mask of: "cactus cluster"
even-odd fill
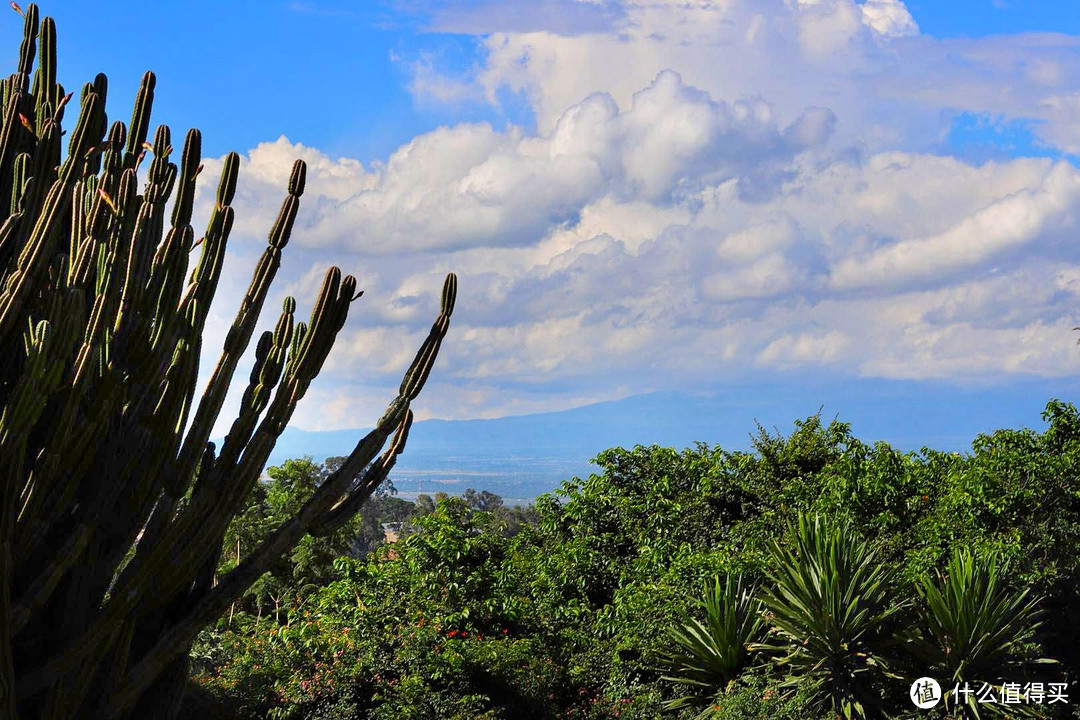
[[[189,130],[176,164],[169,128],[161,124],[147,142],[156,78],[149,72],[142,78],[130,124],[106,122],[107,79],[101,74],[81,89],[78,115],[63,152],[61,123],[73,97],[56,82],[56,25],[32,4],[23,13],[25,24],[16,73],[0,81],[0,472],[0,718],[64,720],[78,718],[166,718],[175,714],[187,676],[187,655],[193,638],[305,533],[329,533],[350,517],[385,477],[405,445],[412,417],[410,406],[428,379],[454,308],[457,278],[446,277],[440,313],[384,415],[298,513],[227,576],[213,577],[225,529],[259,475],[276,440],[323,363],[358,293],[355,279],[330,267],[308,322],[295,320],[296,302],[288,297],[274,328],[258,337],[254,364],[239,412],[219,450],[208,440],[239,360],[246,350],[290,236],[306,181],[303,161],[294,164],[284,201],[205,391],[195,404],[201,338],[233,223],[239,156],[227,155],[205,233],[197,242],[192,226],[193,199],[200,170],[200,132]],[[141,192],[137,171],[148,158]],[[189,257],[198,246],[198,259],[189,270]]]

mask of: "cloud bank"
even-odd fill
[[[460,31],[486,33],[487,60],[469,81],[493,101],[506,88],[526,94],[536,112],[536,129],[461,123],[422,134],[370,167],[280,138],[251,149],[242,163],[236,227],[211,331],[222,335],[283,194],[291,160],[300,156],[309,162],[308,188],[272,306],[288,291],[308,307],[328,263],[356,274],[365,293],[295,423],[309,429],[356,427],[376,416],[434,316],[442,273],[457,271],[461,286],[455,321],[420,410],[420,417],[486,417],[553,409],[659,389],[685,389],[779,371],[903,378],[1003,381],[1022,374],[1061,378],[1078,370],[1074,328],[1080,304],[1080,171],[1065,159],[1019,158],[973,165],[942,151],[951,112],[990,113],[1038,119],[1038,139],[1066,154],[1080,149],[1080,39],[1045,35],[947,41],[923,36],[900,0],[737,0],[689,2],[640,1],[592,7],[584,27],[483,28],[483,12],[441,12],[437,21]],[[445,95],[474,92],[455,85]]]

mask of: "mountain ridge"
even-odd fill
[[[1067,401],[1080,395],[1080,386],[1073,380],[1041,379],[1006,388],[965,388],[933,381],[822,379],[815,383],[772,381],[727,387],[721,392],[693,394],[673,391],[658,391],[556,411],[482,419],[449,420],[431,419],[414,422],[408,446],[391,476],[405,497],[425,487],[459,494],[467,485],[525,500],[557,487],[562,480],[594,470],[589,461],[605,448],[652,444],[683,448],[701,442],[731,450],[749,450],[758,426],[789,435],[794,422],[821,412],[823,423],[836,418],[852,425],[853,434],[865,442],[884,441],[903,451],[917,451],[923,446],[946,451],[967,451],[976,435],[1005,427],[1041,427],[1040,414],[1051,396]],[[322,431],[286,428],[269,459],[270,466],[305,454],[318,461],[349,452],[368,428]]]

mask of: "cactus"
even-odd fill
[[[147,143],[155,85],[153,73],[143,76],[129,124],[106,122],[107,79],[101,74],[81,89],[78,114],[63,155],[61,121],[72,97],[56,82],[56,25],[28,5],[16,73],[0,81],[0,455],[0,719],[174,718],[187,677],[187,655],[194,637],[306,533],[329,533],[350,517],[385,478],[405,445],[412,420],[411,406],[431,372],[453,310],[457,278],[447,275],[438,317],[383,416],[291,521],[282,526],[233,571],[213,578],[226,528],[260,473],[274,444],[324,362],[358,292],[355,279],[330,267],[308,322],[295,319],[296,301],[287,298],[273,330],[261,333],[240,409],[220,449],[208,441],[234,372],[249,343],[291,234],[305,186],[305,163],[294,164],[283,203],[204,393],[195,399],[201,338],[233,222],[239,156],[226,156],[206,231],[196,242],[191,212],[201,158],[201,135],[191,129],[175,164],[170,129],[162,124]],[[146,184],[139,193],[136,173],[147,152]],[[199,258],[189,271],[188,257],[198,246]]]

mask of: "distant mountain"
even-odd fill
[[[749,450],[756,421],[769,430],[790,433],[795,419],[804,419],[821,409],[823,420],[837,419],[850,423],[856,436],[866,442],[883,440],[902,450],[934,449],[966,452],[977,434],[1007,427],[1044,427],[1039,415],[1052,396],[1069,402],[1080,396],[1080,384],[1072,380],[1032,380],[1002,388],[964,388],[938,382],[821,379],[809,382],[780,378],[732,387],[707,395],[658,392],[561,411],[484,420],[427,420],[414,423],[406,450],[391,476],[403,497],[414,496],[418,491],[460,493],[467,487],[490,490],[519,502],[556,488],[562,480],[590,473],[589,460],[606,448],[639,444],[687,447],[698,441],[731,449]],[[309,455],[318,460],[348,453],[366,430],[310,431],[287,428],[270,456],[270,464],[278,464],[289,458]]]

